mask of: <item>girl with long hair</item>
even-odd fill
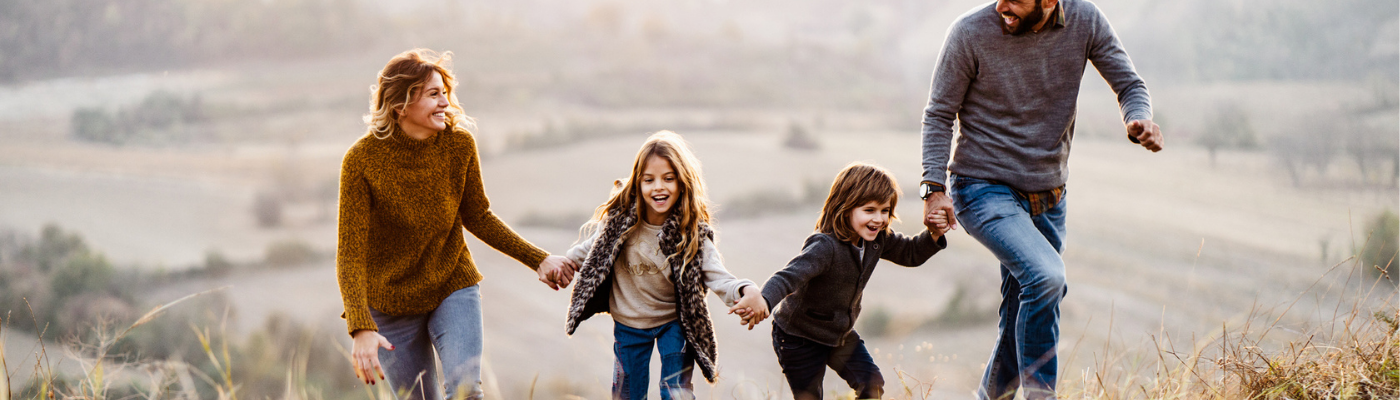
[[[699,163],[679,134],[661,130],[648,138],[636,155],[629,179],[615,183],[615,189],[607,201],[598,207],[592,220],[581,229],[582,240],[565,254],[580,266],[566,325],[567,334],[572,334],[580,322],[599,312],[609,312],[614,320],[615,356],[613,399],[647,399],[649,364],[654,344],[661,356],[660,394],[663,399],[693,399],[692,365],[698,365],[706,379],[714,383],[716,350],[712,323],[705,301],[706,290],[712,290],[751,328],[768,315],[757,286],[751,281],[734,277],[724,267],[714,242],[709,209]]]
[[[440,55],[425,49],[413,49],[393,57],[380,72],[370,100],[370,113],[364,117],[369,129],[347,152],[342,163],[338,225],[337,272],[349,334],[353,337],[352,360],[355,373],[368,385],[387,379],[399,397],[429,399],[452,398],[481,398],[480,369],[483,330],[479,286],[482,277],[464,241],[464,228],[485,243],[537,271],[538,279],[556,290],[570,283],[575,264],[563,256],[552,256],[522,238],[492,213],[482,183],[480,162],[473,133],[474,123],[462,110],[455,95],[456,82],[450,70],[451,52]],[[434,361],[441,363],[443,377],[437,377]]]

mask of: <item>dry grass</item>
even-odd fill
[[[1393,399],[1400,395],[1400,324],[1400,311],[1396,307],[1397,296],[1392,283],[1382,279],[1363,284],[1351,280],[1360,273],[1359,263],[1350,259],[1331,268],[1330,273],[1347,264],[1352,265],[1330,321],[1319,321],[1310,329],[1281,323],[1298,300],[1279,313],[1271,313],[1256,306],[1241,323],[1224,322],[1219,331],[1204,338],[1192,338],[1190,350],[1178,349],[1166,332],[1151,336],[1151,351],[1143,352],[1113,348],[1110,340],[1092,368],[1062,379],[1061,397],[1091,399]],[[1297,298],[1311,294],[1311,288]]]
[[[1343,265],[1353,266],[1339,287],[1326,287],[1324,295],[1338,288],[1341,294],[1330,320],[1315,321],[1306,329],[1283,322],[1297,301],[1278,312],[1254,307],[1242,321],[1222,323],[1220,330],[1202,338],[1190,337],[1188,349],[1179,349],[1165,327],[1138,350],[1108,341],[1102,350],[1094,352],[1093,367],[1079,372],[1065,371],[1060,387],[1060,397],[1080,399],[1394,399],[1400,394],[1400,311],[1396,308],[1397,293],[1385,279],[1362,284],[1360,264],[1352,259],[1334,266],[1297,299],[1301,299]],[[84,365],[84,376],[66,382],[40,361],[35,366],[40,382],[23,396],[32,399],[80,398],[84,399],[171,398],[214,397],[220,399],[238,399],[243,384],[234,371],[225,334],[211,334],[207,328],[194,328],[209,364],[203,368],[179,361],[126,361],[108,354],[114,344],[134,328],[148,323],[176,304],[210,292],[199,292],[157,307],[118,333],[100,336],[80,360]],[[304,351],[289,355],[283,399],[321,399],[323,390],[306,379],[308,364]],[[936,379],[924,382],[898,369],[887,372],[889,399],[927,399],[936,397]],[[583,398],[574,393],[593,392],[571,384],[530,382],[530,398]],[[725,396],[740,399],[779,399],[788,394],[780,388],[750,386]],[[14,398],[6,356],[0,349],[0,400]],[[364,388],[366,398],[393,399],[387,385]],[[1067,366],[1081,351],[1077,343],[1065,356]],[[853,399],[853,392],[829,392],[831,398]],[[197,393],[196,378],[204,384],[199,386],[214,393]],[[35,357],[47,361],[46,353]]]

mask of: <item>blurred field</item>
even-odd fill
[[[1180,338],[1241,316],[1253,305],[1276,307],[1288,303],[1365,236],[1356,221],[1397,202],[1391,189],[1293,189],[1262,154],[1238,154],[1210,168],[1201,149],[1182,143],[1152,155],[1122,140],[1089,137],[1076,142],[1071,168],[1068,262],[1072,290],[1064,305],[1063,344],[1096,348],[1110,337],[1131,342],[1164,329]],[[341,149],[360,133],[350,122],[341,134],[312,133],[290,146],[232,142],[186,150],[109,148],[36,135],[13,138],[6,143],[0,177],[1,224],[29,232],[50,221],[79,231],[120,264],[177,268],[199,263],[207,250],[216,248],[234,260],[258,260],[269,243],[295,238],[325,252],[334,248],[334,223],[307,210],[280,228],[260,229],[252,217],[252,194],[291,159],[307,183],[333,179]],[[888,336],[866,335],[888,377],[903,372],[948,397],[971,392],[994,336],[997,277],[993,258],[959,230],[950,235],[951,247],[920,269],[885,266],[875,275],[866,298],[867,320],[877,309],[891,318]],[[523,392],[538,373],[539,382],[580,388],[599,397],[606,389],[611,365],[609,320],[588,321],[572,339],[561,335],[568,294],[544,289],[527,269],[473,240],[470,245],[488,277],[484,284],[490,369],[506,399]],[[706,178],[722,214],[727,204],[768,192],[799,198],[809,181],[823,185],[847,162],[864,159],[892,168],[909,192],[918,176],[916,133],[843,127],[814,130],[821,150],[796,150],[783,147],[784,127],[777,122],[747,130],[682,130],[705,164]],[[623,176],[644,132],[638,131],[537,150],[488,152],[484,174],[494,210],[510,222],[532,214],[546,226],[515,225],[524,235],[550,251],[563,251],[577,236],[568,226],[605,198],[611,179]],[[147,294],[153,304],[224,284],[236,312],[235,332],[252,332],[274,313],[319,326],[324,334],[344,340],[337,318],[340,302],[330,259],[301,267],[184,282]],[[760,282],[794,255],[814,222],[815,205],[758,211],[757,217],[720,219],[720,245],[731,271]],[[766,324],[751,332],[735,327],[737,318],[716,314],[724,379],[716,386],[701,385],[700,397],[778,390],[784,386],[772,353]],[[1083,125],[1113,126],[1114,107],[1096,107],[1101,90],[1090,88],[1084,98]],[[967,293],[958,306],[976,319],[939,323],[958,289]],[[481,116],[482,143],[499,142],[506,134],[494,127],[511,123]],[[1313,316],[1329,303],[1324,299],[1305,302],[1292,317]],[[1305,85],[1279,94],[1317,101],[1316,88]],[[907,193],[898,213],[917,216],[918,204]],[[782,122],[784,113],[773,111],[759,117]],[[1321,259],[1320,240],[1330,245],[1329,259]],[[916,226],[904,222],[898,230],[914,234]],[[834,390],[843,386],[833,375],[826,384]],[[689,115],[685,110],[662,110],[660,114]],[[1322,90],[1344,98],[1345,88]],[[623,120],[639,116],[594,114]],[[1160,101],[1171,105],[1170,91]]]
[[[157,68],[132,64],[103,73],[56,76],[0,69],[21,78],[0,87],[0,264],[10,265],[6,244],[53,224],[76,233],[120,271],[142,271],[127,308],[141,310],[207,289],[230,286],[220,294],[231,306],[228,339],[255,348],[288,321],[311,329],[320,344],[348,345],[334,272],[336,178],[343,151],[365,131],[360,121],[373,75],[388,57],[412,44],[456,51],[462,103],[479,122],[485,184],[494,211],[532,242],[561,253],[577,238],[575,230],[628,168],[645,135],[660,128],[677,131],[693,144],[718,209],[719,248],[735,275],[761,282],[795,255],[814,224],[821,195],[838,170],[851,161],[871,161],[893,170],[906,192],[897,212],[912,221],[918,215],[919,124],[932,62],[949,22],[977,1],[779,4],[655,4],[571,2],[548,16],[530,12],[539,2],[454,9],[472,20],[435,39],[396,33],[357,50],[283,58],[218,58]],[[1210,29],[1183,35],[1178,43],[1158,39],[1211,3],[1102,2],[1151,87],[1157,119],[1167,136],[1167,150],[1154,155],[1125,140],[1114,96],[1091,68],[1082,91],[1070,166],[1067,260],[1070,290],[1062,309],[1062,379],[1078,379],[1101,369],[1104,357],[1156,357],[1150,342],[1160,339],[1189,348],[1211,333],[1254,317],[1280,318],[1282,341],[1331,324],[1343,293],[1362,295],[1372,287],[1331,268],[1362,249],[1377,214],[1400,206],[1391,154],[1400,124],[1390,75],[1366,77],[1332,72],[1355,59],[1243,66],[1215,54]],[[950,233],[950,247],[919,269],[883,264],[868,286],[860,328],[897,398],[966,398],[973,391],[992,345],[999,280],[994,257],[961,230]],[[603,315],[584,323],[572,338],[562,335],[568,292],[550,292],[523,266],[469,237],[469,246],[483,271],[488,391],[496,398],[564,397],[606,398],[611,376],[611,321]],[[790,398],[770,346],[768,323],[748,332],[713,299],[722,380],[715,386],[697,383],[698,398]],[[114,145],[75,135],[78,110],[134,113],[157,92],[200,107],[199,118],[138,132]],[[1218,131],[1220,110],[1242,110],[1258,143],[1208,151],[1201,143]],[[12,372],[34,341],[32,334],[6,327],[6,359]],[[1326,156],[1288,164],[1277,148],[1290,140],[1329,150]],[[407,27],[426,1],[382,7],[387,18]],[[351,376],[350,365],[328,350],[313,368]],[[189,344],[190,328],[178,319],[168,339]],[[205,303],[184,305],[193,314],[220,314],[224,310]],[[360,387],[327,388],[329,396],[358,397]],[[1395,54],[1382,39],[1366,61]],[[1380,285],[1372,299],[1393,299],[1394,285]],[[1386,154],[1358,153],[1352,139],[1378,139],[1361,145]],[[1309,45],[1301,57],[1331,54],[1326,46]],[[844,392],[844,382],[828,373],[825,388]],[[275,393],[284,370],[264,377]],[[913,235],[920,226],[902,221],[896,230]],[[64,355],[66,342],[54,340],[50,353]],[[279,248],[307,249],[301,256],[277,252]],[[1395,33],[1394,15],[1379,30]],[[1357,71],[1391,71],[1389,64]]]

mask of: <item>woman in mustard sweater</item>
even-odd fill
[[[353,338],[352,360],[356,374],[368,384],[386,379],[401,398],[430,399],[451,398],[480,398],[480,361],[482,353],[482,317],[478,284],[482,279],[464,242],[463,227],[483,242],[536,270],[540,280],[556,290],[569,284],[576,266],[563,256],[552,256],[525,240],[492,213],[483,188],[472,119],[464,114],[454,94],[455,79],[449,69],[451,52],[441,55],[418,48],[394,56],[379,74],[377,86],[372,88],[371,111],[365,118],[369,131],[352,145],[344,157],[341,171],[337,271],[349,333]],[[440,381],[434,372],[435,350],[444,375]]]

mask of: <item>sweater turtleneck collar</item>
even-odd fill
[[[422,140],[410,138],[407,134],[400,130],[394,134],[387,138],[387,142],[396,148],[413,151],[420,151],[428,148],[437,143],[445,132],[436,132],[431,136]]]

